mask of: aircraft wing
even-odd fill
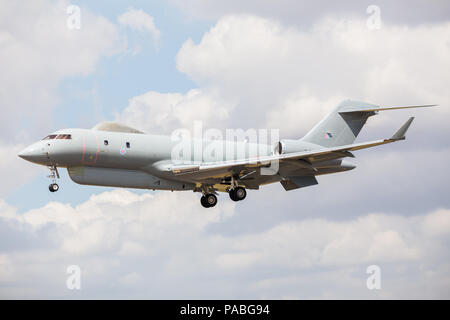
[[[220,172],[229,171],[233,171],[245,169],[248,171],[261,167],[268,167],[275,161],[281,162],[302,159],[312,162],[316,158],[327,154],[340,153],[343,157],[348,156],[352,156],[351,151],[369,148],[394,142],[405,139],[405,134],[415,117],[411,117],[391,138],[347,145],[328,148],[322,148],[309,151],[305,151],[285,154],[278,154],[238,160],[223,161],[219,162],[204,163],[197,165],[176,165],[171,167],[171,170],[174,175],[187,175],[191,178],[200,175],[204,178],[209,176],[212,177],[216,175]]]

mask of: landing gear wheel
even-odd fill
[[[201,203],[205,208],[214,207],[217,203],[217,197],[213,194],[207,194],[201,197]]]
[[[246,192],[245,188],[240,187],[236,187],[238,188],[232,189],[229,192],[229,194],[230,198],[234,201],[240,201],[246,198]]]
[[[230,199],[234,201],[238,201],[235,194],[234,189],[230,189],[229,192]]]
[[[235,196],[238,201],[244,200],[246,196],[246,191],[245,189],[241,187],[238,187],[234,189]]]
[[[58,184],[54,183],[53,183],[49,185],[49,191],[51,192],[55,192],[59,190],[59,188]]]
[[[217,197],[213,194],[207,194],[206,197],[207,202],[209,206],[210,207],[214,207],[217,203]]]
[[[50,175],[47,177],[51,178],[52,182],[49,186],[49,191],[51,192],[55,192],[59,190],[59,187],[57,183],[56,182],[56,178],[60,178],[57,168],[55,165],[49,165],[48,168],[50,171]]]
[[[206,197],[204,196],[202,196],[200,200],[203,207],[207,208],[209,207],[207,201],[206,202]]]

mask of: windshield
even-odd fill
[[[44,138],[41,140],[46,140],[55,139],[57,135],[49,135]]]
[[[61,134],[55,135],[57,134],[52,134],[50,135],[49,135],[42,139],[43,140],[59,139],[63,140],[72,139],[71,134]]]
[[[60,134],[55,138],[58,139],[71,139],[71,135],[69,134]]]

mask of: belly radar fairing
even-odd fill
[[[141,131],[116,123],[104,122],[91,129],[81,129],[77,128],[60,130],[49,135],[20,152],[18,156],[28,161],[49,167],[51,181],[48,189],[52,192],[58,191],[59,187],[56,182],[59,177],[58,168],[67,168],[70,178],[76,183],[87,185],[178,191],[189,190],[202,193],[201,204],[206,208],[216,206],[218,192],[227,192],[231,200],[240,201],[246,198],[247,189],[258,190],[261,185],[279,182],[288,191],[318,184],[316,176],[352,170],[356,167],[345,159],[354,157],[353,151],[403,140],[414,118],[410,118],[390,138],[361,143],[353,143],[369,117],[376,115],[379,111],[432,106],[382,107],[366,103],[347,100],[340,104],[302,138],[290,140],[282,139],[276,145],[262,144],[255,146],[257,151],[254,156],[247,152],[251,145],[244,141],[238,142],[205,140],[197,141],[191,140],[185,141],[190,149],[200,142],[201,148],[212,147],[237,149],[242,148],[245,152],[240,156],[225,154],[219,159],[202,157],[198,159],[185,155],[182,162],[173,158],[173,151],[180,143],[169,136],[145,134]],[[265,172],[276,164],[276,168],[270,175]]]

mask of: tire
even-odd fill
[[[55,184],[50,184],[49,187],[49,191],[51,192],[55,192],[59,190],[59,188],[58,184],[54,183]]]
[[[234,201],[240,201],[246,198],[246,192],[245,188],[241,187],[237,187],[237,188],[230,190],[229,193],[230,198]]]
[[[238,202],[239,201],[244,200],[246,197],[246,192],[245,188],[239,187],[238,187],[234,189],[234,195]]]
[[[200,200],[201,203],[203,207],[208,208],[209,208],[209,204],[208,204],[205,196],[202,196]]]
[[[236,197],[235,193],[235,189],[230,189],[229,192],[230,199],[234,201],[238,201],[238,199]]]

